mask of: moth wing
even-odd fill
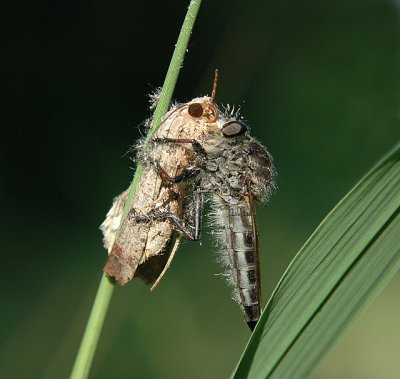
[[[103,243],[109,254],[108,260],[104,270],[107,275],[113,276],[123,285],[134,277],[138,277],[147,284],[153,284],[163,270],[171,252],[171,226],[168,221],[164,221],[164,228],[152,228],[146,223],[137,223],[128,217],[124,221],[122,225],[120,226],[124,207],[129,193],[129,188],[114,199],[113,204],[100,228],[103,234]],[[164,240],[166,244],[162,250],[157,250],[162,246],[158,239]],[[151,235],[157,231],[154,242],[149,236],[149,231]],[[151,246],[152,242],[159,246],[154,252]],[[120,231],[116,241],[116,235],[120,227]],[[147,252],[146,256],[143,255]]]
[[[103,234],[103,244],[109,255],[104,271],[107,275],[115,277],[122,285],[129,281],[134,275],[140,262],[142,253],[145,246],[145,242],[142,238],[147,235],[147,230],[142,230],[147,228],[147,225],[134,223],[127,217],[121,226],[123,210],[128,196],[129,188],[114,199],[113,204],[100,228]],[[120,231],[117,239],[115,238],[119,229]],[[137,238],[137,236],[143,236],[141,238]]]
[[[124,207],[129,193],[129,189],[125,190],[125,191],[115,198],[113,204],[111,208],[108,212],[104,221],[100,226],[100,230],[102,231],[103,235],[103,245],[110,255],[110,253],[115,240],[116,234],[120,226],[121,221]]]
[[[160,275],[163,271],[166,265],[171,254],[175,239],[171,238],[168,242],[166,246],[163,251],[156,255],[152,256],[138,266],[134,276],[139,278],[147,284],[152,284],[158,279]]]

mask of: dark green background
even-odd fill
[[[189,1],[139,2],[118,0],[113,2],[99,1],[40,2],[3,1],[1,79],[3,96],[0,120],[2,128],[1,169],[2,226],[0,367],[4,378],[63,378],[68,376],[84,329],[106,257],[98,228],[111,204],[112,198],[128,186],[133,174],[133,164],[126,153],[139,135],[139,126],[149,115],[146,94],[162,84],[186,9]],[[399,3],[395,1],[271,1],[245,2],[237,1],[203,2],[174,97],[182,102],[211,92],[214,68],[220,68],[217,102],[240,105],[254,135],[266,145],[275,158],[279,189],[268,205],[258,210],[262,263],[264,301],[268,297],[290,260],[329,210],[399,138],[400,62]],[[202,243],[184,243],[168,273],[154,294],[138,280],[116,289],[102,334],[91,378],[225,378],[230,374],[250,334],[223,280],[214,274],[222,271],[215,262],[214,245],[205,232]],[[378,312],[349,343],[342,342],[339,355],[336,351],[314,376],[320,378],[374,378],[374,369],[387,379],[399,373],[398,346],[389,339],[400,335],[396,321],[385,335],[373,326],[390,325],[392,314],[400,314],[397,289],[384,292]]]

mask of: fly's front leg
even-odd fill
[[[189,225],[189,228],[192,230],[193,240],[199,240],[201,233],[202,216],[203,204],[203,196],[199,189],[192,192],[192,196],[186,198],[184,205],[184,216],[185,225]]]
[[[195,241],[200,238],[196,235],[196,232],[192,234],[190,230],[184,226],[184,222],[180,218],[173,214],[169,212],[159,212],[151,214],[140,216],[135,216],[131,217],[137,222],[147,222],[163,220],[170,220],[180,232],[186,236],[190,240]]]
[[[201,232],[201,228],[203,205],[203,197],[200,191],[196,191],[195,194],[195,235],[199,240]]]
[[[160,166],[159,162],[154,162],[155,167],[162,180],[168,181],[170,183],[174,184],[181,183],[196,176],[199,172],[199,170],[197,169],[186,169],[180,174],[174,177],[172,177]]]
[[[187,228],[184,226],[184,222],[175,215],[169,212],[159,212],[153,214],[141,216],[133,216],[133,219],[137,222],[148,222],[162,220],[170,220],[180,232],[186,236],[190,240],[195,241],[199,239],[199,235],[196,231],[193,233]]]
[[[194,211],[185,211],[183,220],[178,217],[170,212],[156,212],[151,214],[138,216],[132,208],[131,215],[131,219],[137,222],[148,222],[162,220],[170,220],[181,233],[186,236],[189,240],[196,241],[200,239],[201,229],[202,207],[203,201],[202,196],[200,192],[196,190],[193,195],[192,204],[188,208]],[[191,227],[188,228],[186,224],[191,224]]]
[[[171,138],[165,137],[167,138],[155,138],[151,141],[161,143],[168,143],[187,144],[191,144],[194,151],[197,155],[204,157],[208,155],[203,147],[197,140],[193,139],[177,139]]]

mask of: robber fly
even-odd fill
[[[232,112],[221,112],[214,102],[217,79],[217,71],[212,96],[194,99],[190,102],[173,106],[164,119],[163,123],[150,142],[152,147],[146,152],[140,151],[139,155],[144,163],[146,175],[139,185],[128,216],[122,225],[119,235],[115,241],[116,226],[121,216],[125,193],[116,200],[102,226],[106,246],[110,253],[105,272],[124,284],[136,275],[146,282],[157,284],[172,260],[182,235],[191,240],[198,240],[201,234],[202,212],[204,201],[210,201],[212,210],[210,217],[221,252],[220,260],[226,268],[225,276],[234,289],[234,298],[242,308],[246,322],[253,331],[260,316],[260,276],[258,246],[258,235],[255,216],[255,202],[265,202],[275,186],[274,178],[275,174],[271,156],[263,145],[249,135],[247,126]],[[151,243],[154,235],[158,235],[158,244]],[[176,241],[172,238],[175,230],[179,235]],[[143,206],[143,198],[148,200]]]

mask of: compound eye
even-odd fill
[[[224,125],[222,129],[222,132],[225,137],[230,138],[236,137],[244,134],[247,130],[247,126],[244,124],[238,121],[231,121]]]
[[[196,118],[201,117],[203,114],[203,108],[201,104],[199,103],[194,103],[189,106],[188,111],[189,115]]]

